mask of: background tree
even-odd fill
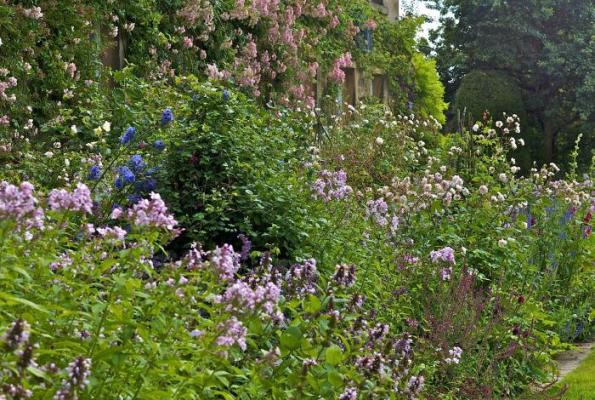
[[[436,48],[439,72],[446,87],[447,101],[454,100],[464,76],[473,70],[497,71],[513,79],[521,89],[529,120],[525,122],[539,131],[545,161],[554,161],[558,157],[556,142],[561,133],[572,133],[576,135],[582,130],[588,143],[593,140],[594,107],[591,100],[595,92],[595,68],[593,64],[593,49],[595,34],[595,5],[593,0],[425,0],[433,8],[441,11],[441,27],[430,34]]]

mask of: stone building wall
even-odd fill
[[[389,103],[390,97],[387,78],[382,70],[373,71],[372,76],[366,76],[356,65],[352,68],[346,69],[346,79],[343,90],[343,95],[341,100],[349,104],[354,105],[359,101],[366,97],[374,96],[380,99],[385,103]],[[399,17],[399,0],[369,0],[371,4],[385,14],[386,14],[390,21],[396,22]]]

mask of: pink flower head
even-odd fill
[[[454,250],[450,247],[445,247],[441,249],[436,251],[431,251],[430,256],[431,260],[435,263],[441,261],[451,264],[455,265]]]
[[[224,280],[228,280],[232,279],[239,268],[240,254],[235,252],[232,245],[225,244],[221,247],[217,247],[211,253],[210,261],[212,265],[219,274],[220,279]]]
[[[12,219],[16,221],[18,228],[28,230],[32,228],[42,229],[44,225],[44,214],[42,209],[37,206],[38,201],[34,194],[34,186],[28,182],[24,182],[18,187],[3,181],[0,184],[0,219]]]
[[[128,218],[137,226],[149,226],[166,229],[173,232],[178,223],[169,212],[165,204],[159,194],[152,192],[150,195],[150,199],[143,199],[130,208],[127,213]]]
[[[183,46],[187,49],[189,49],[193,47],[194,46],[192,38],[185,36],[183,40]]]
[[[76,188],[73,192],[69,192],[64,189],[53,189],[48,196],[48,204],[52,210],[59,211],[77,211],[92,214],[92,210],[93,202],[89,188],[84,184],[78,183]]]
[[[377,22],[373,19],[368,19],[364,24],[364,26],[368,29],[373,31],[377,29]]]
[[[242,350],[246,350],[247,346],[246,341],[247,329],[243,326],[242,322],[235,317],[231,317],[231,319],[223,323],[219,324],[218,329],[224,333],[216,339],[217,345],[222,346],[229,347],[237,343]]]

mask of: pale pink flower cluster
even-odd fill
[[[33,8],[25,9],[23,11],[23,15],[27,17],[27,18],[31,18],[37,20],[43,17],[43,15],[42,11],[40,7],[31,7]]]
[[[441,249],[436,251],[431,251],[430,256],[432,262],[436,263],[440,261],[445,262],[449,264],[455,264],[454,250],[450,247],[445,247]]]
[[[364,23],[364,27],[365,27],[368,29],[373,31],[377,29],[377,22],[373,19],[369,19]]]
[[[232,10],[222,15],[223,20],[240,20],[252,27],[259,25],[268,30],[267,41],[253,45],[251,34],[245,35],[247,40],[230,41],[224,48],[235,48],[239,55],[229,69],[229,73],[239,85],[251,89],[254,96],[259,96],[262,83],[277,79],[288,71],[293,71],[297,74],[292,78],[293,86],[286,88],[295,100],[306,102],[308,107],[314,107],[314,100],[310,93],[300,88],[300,84],[310,82],[314,75],[310,71],[311,79],[305,79],[302,72],[308,69],[308,60],[302,58],[306,52],[302,52],[301,48],[316,46],[318,42],[318,36],[326,34],[328,28],[336,28],[341,21],[329,10],[329,0],[284,2],[277,0],[236,0]],[[321,20],[321,27],[314,35],[298,21],[303,17],[316,18]],[[282,94],[279,99],[281,104],[290,105],[290,97]],[[212,67],[207,72],[212,79],[221,79]],[[240,37],[244,32],[238,28],[235,33]]]
[[[14,93],[10,95],[6,95],[6,90],[9,89],[16,87],[18,83],[18,80],[14,77],[9,77],[4,81],[0,81],[0,99],[1,99],[7,102],[12,103],[16,101],[16,96]]]
[[[92,214],[93,203],[90,190],[85,184],[78,183],[76,188],[72,193],[64,189],[53,189],[50,193],[47,200],[48,204],[52,210],[58,211],[62,210],[67,211],[78,211]]]
[[[216,249],[210,252],[210,262],[219,275],[219,278],[223,280],[231,280],[239,269],[241,256],[235,252],[232,245],[224,244],[223,246],[214,248]]]
[[[337,83],[342,84],[345,80],[346,75],[343,69],[352,67],[353,63],[351,53],[347,52],[334,61],[332,69],[329,74],[329,78],[333,81]]]
[[[319,173],[319,177],[315,182],[313,186],[314,198],[323,200],[326,202],[333,200],[342,200],[348,197],[354,191],[347,183],[347,174],[342,170],[336,172],[332,172],[327,170],[324,170]]]
[[[77,67],[76,64],[71,62],[72,63],[64,63],[64,69],[70,77],[74,79],[77,71]]]
[[[171,213],[169,213],[167,208],[160,195],[152,192],[150,195],[150,199],[142,199],[126,212],[129,220],[138,226],[150,226],[160,228],[164,228],[170,231],[176,231],[177,222]]]
[[[187,49],[189,49],[193,47],[194,45],[193,40],[191,37],[185,36],[183,39],[183,46]]]
[[[248,283],[241,281],[236,281],[232,286],[228,287],[224,294],[216,298],[216,302],[226,304],[226,311],[243,314],[244,313],[252,312],[258,309],[263,311],[265,315],[276,318],[282,315],[278,309],[278,304],[281,294],[281,290],[276,284],[269,282],[263,285],[256,285],[252,288]]]
[[[223,323],[219,324],[218,328],[222,333],[216,340],[216,344],[220,346],[230,347],[236,343],[242,350],[246,350],[247,346],[246,341],[247,329],[243,326],[242,322],[235,317],[231,317],[229,320]]]
[[[0,219],[14,219],[19,227],[26,230],[26,238],[31,239],[30,229],[35,228],[42,229],[44,226],[44,214],[43,209],[37,206],[38,201],[34,194],[34,186],[28,182],[21,183],[19,187],[10,184],[4,181],[0,182]]]

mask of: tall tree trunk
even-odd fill
[[[554,162],[556,154],[556,140],[559,130],[557,126],[554,122],[546,120],[543,125],[544,133],[544,151],[545,161],[548,163]]]

